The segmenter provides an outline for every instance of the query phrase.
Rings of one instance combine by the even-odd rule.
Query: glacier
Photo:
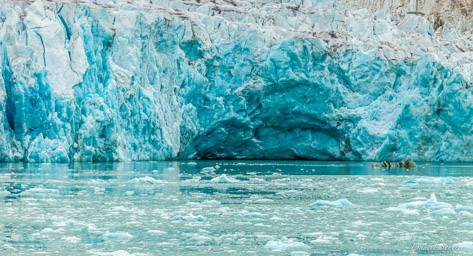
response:
[[[473,161],[473,99],[472,90],[473,40],[465,18],[460,25],[430,15],[412,14],[404,0],[398,8],[379,8],[387,1],[337,0],[244,0],[130,1],[118,0],[72,1],[60,0],[12,1],[0,0],[0,161],[47,162],[200,159],[314,159],[321,160],[398,161],[409,157],[415,161]]]

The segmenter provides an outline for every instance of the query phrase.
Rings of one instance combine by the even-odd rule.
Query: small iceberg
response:
[[[162,180],[158,180],[148,176],[143,177],[137,178],[132,179],[132,182],[136,183],[140,183],[155,184],[167,183],[167,182]]]
[[[456,215],[456,213],[454,209],[450,208],[443,208],[441,209],[435,210],[431,212],[430,211],[430,215]]]
[[[221,202],[220,202],[216,200],[206,200],[202,202],[201,205],[206,206],[216,206],[221,205]]]
[[[274,182],[279,183],[286,183],[291,182],[291,179],[287,178],[280,178],[282,179],[278,179],[274,180]]]
[[[449,178],[435,177],[425,177],[423,178],[419,178],[412,180],[408,180],[403,183],[407,184],[452,184],[454,183],[453,179]]]
[[[424,207],[437,209],[442,208],[453,208],[453,206],[451,204],[442,202],[438,202],[436,197],[435,194],[431,194],[431,198],[426,201],[415,201],[403,204],[404,205],[407,207]]]
[[[459,204],[457,204],[455,208],[456,211],[473,211],[473,206],[466,206]]]
[[[132,235],[126,232],[110,232],[106,231],[108,232],[104,234],[104,238],[105,237],[110,240],[114,240],[125,241],[132,239]]]
[[[205,167],[201,169],[203,170],[201,171],[206,172],[213,172],[217,169],[213,167]]]
[[[346,199],[340,199],[335,201],[319,200],[314,203],[310,205],[312,206],[340,206],[342,207],[351,206],[354,204],[352,203]]]
[[[378,189],[374,188],[365,188],[357,190],[358,193],[368,193],[366,194],[373,193],[378,193],[379,191]]]
[[[240,182],[239,180],[229,177],[224,174],[223,174],[220,176],[216,177],[211,180],[210,181],[210,182],[217,183],[236,183]]]
[[[419,214],[417,210],[409,209],[412,208],[421,207],[428,208],[434,210],[429,215],[455,215],[456,213],[451,204],[443,202],[438,202],[435,194],[431,194],[431,196],[428,200],[424,201],[415,201],[407,203],[402,203],[395,207],[390,207],[385,209],[386,211],[395,212],[400,212],[407,215],[417,215]]]
[[[171,220],[176,221],[187,221],[202,222],[207,220],[201,215],[194,216],[192,213],[186,216],[176,216],[172,218],[171,219]]]
[[[264,246],[264,248],[274,250],[291,250],[306,249],[310,249],[310,246],[307,245],[301,242],[300,242],[290,239],[291,240],[287,240],[281,241],[282,240],[276,241],[268,241]]]

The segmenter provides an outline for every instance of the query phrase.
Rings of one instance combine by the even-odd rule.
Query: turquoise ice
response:
[[[473,49],[470,39],[446,25],[443,30],[435,30],[425,17],[401,13],[371,12],[350,7],[344,0],[330,1],[321,0],[255,1],[168,1],[84,1],[80,4],[64,1],[2,1],[0,6],[0,161],[39,162],[105,161],[236,158],[241,159],[400,160],[409,157],[415,161],[473,161],[473,136],[472,129],[473,97],[471,91]]]

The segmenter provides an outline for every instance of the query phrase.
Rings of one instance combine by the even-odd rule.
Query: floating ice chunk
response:
[[[201,205],[206,206],[217,206],[221,204],[222,203],[216,200],[206,200],[202,202]]]
[[[352,206],[353,204],[349,201],[346,199],[340,199],[335,201],[319,200],[314,203],[310,205],[314,206]]]
[[[259,212],[249,212],[245,214],[245,216],[255,218],[262,218],[266,216],[267,215]]]
[[[460,211],[459,213],[464,216],[469,217],[473,217],[473,214],[467,211]]]
[[[201,207],[201,204],[196,202],[189,202],[185,204],[186,206],[191,207]]]
[[[275,201],[271,199],[258,199],[253,202],[258,203],[272,203]]]
[[[167,234],[167,232],[159,230],[149,230],[148,233],[159,234],[159,235],[166,234]]]
[[[64,236],[66,237],[62,237],[61,239],[66,241],[70,243],[77,243],[82,240],[78,237],[74,236]]]
[[[290,239],[291,240],[287,240],[281,241],[282,240],[277,241],[271,240],[273,241],[269,241],[265,244],[264,248],[274,250],[289,250],[306,249],[310,249],[310,246],[307,245],[301,242],[300,242]]]
[[[284,190],[276,193],[276,194],[281,195],[286,195],[297,194],[301,193],[301,192],[297,190],[292,189],[290,190]]]
[[[194,237],[191,239],[194,240],[201,242],[209,242],[213,240],[212,238],[207,236],[201,235]]]
[[[456,215],[456,213],[454,209],[450,208],[440,208],[442,209],[435,210],[431,212],[430,211],[430,215]]]
[[[473,252],[473,242],[469,241],[463,241],[465,242],[458,243],[453,245],[452,248],[454,251],[464,253],[469,253]]]
[[[408,215],[419,215],[419,211],[414,209],[407,209],[407,210],[403,212],[403,214]]]
[[[435,177],[427,177],[423,178],[419,178],[412,180],[408,180],[403,183],[408,184],[452,184],[454,183],[453,179],[449,178],[445,178],[439,177],[441,178]]]
[[[132,239],[133,236],[126,232],[109,232],[107,231],[104,235],[104,237],[110,240],[114,240],[125,241]]]
[[[175,221],[194,221],[201,222],[207,220],[202,216],[200,215],[194,216],[192,213],[186,216],[176,216],[172,218],[171,219]]]
[[[129,252],[123,250],[119,250],[112,252],[102,252],[94,250],[89,250],[86,252],[92,255],[103,256],[133,256],[133,254],[127,253]]]
[[[214,172],[216,169],[213,167],[205,167],[201,169],[203,170],[201,171],[206,172]]]
[[[442,202],[438,202],[435,194],[431,194],[431,196],[428,200],[424,201],[415,201],[407,203],[402,203],[395,207],[390,207],[385,209],[386,211],[395,212],[400,212],[407,215],[419,215],[418,210],[408,209],[414,207],[423,207],[433,209],[433,211],[429,214],[434,215],[454,215],[456,214],[451,204]]]
[[[134,193],[134,191],[126,191],[125,194],[127,196],[132,196]]]
[[[291,179],[287,178],[280,178],[282,179],[277,179],[273,181],[275,182],[282,183],[280,182],[284,183],[291,182]]]
[[[94,187],[94,192],[99,193],[101,193],[105,191],[105,188],[99,187]]]
[[[459,204],[457,204],[455,208],[456,211],[471,211],[473,210],[473,206],[466,206]]]
[[[65,232],[64,231],[64,229],[63,228],[55,229],[57,230],[50,228],[45,228],[39,233],[44,234],[59,233]]]
[[[249,183],[256,184],[266,183],[268,182],[263,179],[259,178],[250,178],[249,181]]]
[[[372,178],[371,181],[384,181],[384,178]]]
[[[320,236],[318,237],[317,238],[317,239],[311,241],[310,243],[317,244],[322,244],[327,243],[325,244],[333,243],[335,239],[336,241],[337,239],[337,238],[330,236]]]
[[[162,180],[158,180],[148,176],[144,176],[146,177],[141,177],[132,179],[132,182],[137,183],[143,183],[154,184],[167,183],[167,182]]]
[[[240,182],[239,180],[229,177],[224,174],[223,174],[220,176],[216,177],[211,180],[210,181],[210,182],[219,183],[236,183]]]
[[[362,188],[364,189],[357,190],[357,192],[362,193],[378,193],[379,191],[378,189],[374,188]]]
[[[201,181],[201,176],[195,176],[193,177],[192,178],[192,179],[186,181],[193,183],[196,183]]]
[[[301,183],[308,183],[313,182],[313,180],[309,178],[302,178],[304,179],[300,179],[296,182]]]
[[[407,206],[405,207],[419,207],[438,208],[453,208],[453,206],[451,204],[442,202],[438,202],[436,197],[435,194],[431,194],[431,196],[429,200],[425,201],[416,201],[403,204]]]

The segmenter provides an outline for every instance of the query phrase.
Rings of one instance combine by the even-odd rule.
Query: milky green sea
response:
[[[89,164],[81,163],[71,165],[53,164],[0,164],[0,255],[380,255],[414,255],[418,254],[453,255],[473,253],[473,165],[461,164],[420,164],[412,170],[371,168],[371,163],[345,162],[275,161],[184,161],[180,162],[146,162]]]

